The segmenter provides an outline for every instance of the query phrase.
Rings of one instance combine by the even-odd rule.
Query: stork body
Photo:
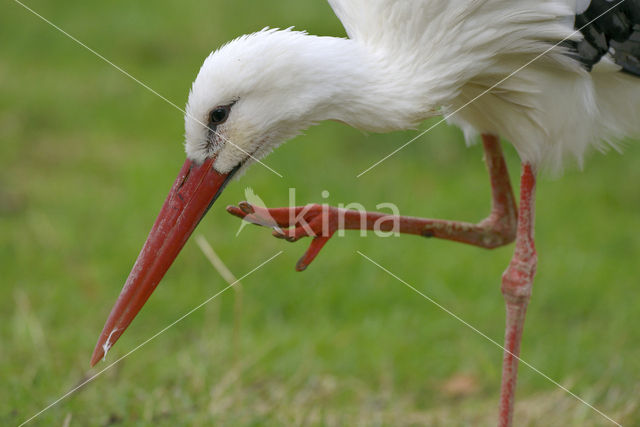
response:
[[[404,0],[328,0],[347,31],[349,38],[319,37],[291,30],[266,30],[238,38],[210,55],[205,61],[190,91],[185,118],[187,159],[148,238],[97,343],[92,362],[96,363],[119,337],[149,297],[191,233],[228,181],[249,165],[301,131],[324,120],[336,120],[364,130],[380,132],[412,128],[431,116],[443,115],[462,128],[469,143],[482,136],[492,190],[492,210],[488,218],[476,224],[417,218],[400,218],[400,232],[437,237],[490,248],[516,241],[515,256],[503,276],[502,289],[507,305],[507,313],[500,411],[500,425],[511,424],[520,340],[536,266],[536,255],[533,235],[536,172],[543,167],[557,171],[573,159],[580,163],[590,148],[602,148],[625,136],[640,135],[640,67],[640,0],[629,0],[617,6],[606,0]],[[263,225],[267,216],[281,227],[293,227],[275,234],[292,241],[312,235],[312,245],[296,266],[300,271],[306,268],[337,229],[371,228],[381,215],[369,212],[364,219],[354,213],[308,206],[267,210],[244,203],[227,209],[233,214]],[[522,159],[520,207],[516,206],[497,135],[511,141]],[[573,26],[584,21],[586,38]],[[336,222],[338,214],[347,216],[346,222]]]

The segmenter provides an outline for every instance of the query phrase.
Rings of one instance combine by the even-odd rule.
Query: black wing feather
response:
[[[587,10],[580,15],[576,15],[575,28],[580,30],[585,38],[579,42],[571,42],[564,44],[571,49],[574,57],[581,62],[589,71],[606,54],[610,52],[615,62],[626,72],[640,77],[640,0],[614,0],[618,3],[606,0],[592,0]]]

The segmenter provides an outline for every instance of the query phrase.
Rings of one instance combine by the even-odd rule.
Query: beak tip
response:
[[[103,357],[102,350],[98,345],[94,350],[90,363],[90,367],[94,367],[100,360]]]

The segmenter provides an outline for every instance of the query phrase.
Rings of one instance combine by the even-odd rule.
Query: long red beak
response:
[[[198,165],[187,159],[180,171],[116,302],[99,337],[91,359],[91,366],[95,365],[113,345],[126,329],[145,303],[167,271],[195,228],[238,168],[226,174],[219,173],[213,167],[215,156]]]

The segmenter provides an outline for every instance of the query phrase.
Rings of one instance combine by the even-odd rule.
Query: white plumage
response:
[[[580,0],[403,0],[329,0],[350,38],[318,37],[291,30],[266,30],[238,38],[210,55],[205,61],[193,85],[187,105],[186,126],[186,150],[188,157],[200,161],[214,153],[219,154],[215,168],[225,173],[250,155],[259,158],[307,127],[324,120],[337,120],[367,131],[383,132],[414,127],[427,118],[455,111],[529,62],[534,61],[452,116],[449,121],[460,126],[471,143],[480,132],[502,135],[515,146],[523,161],[557,170],[571,157],[580,162],[590,147],[603,147],[602,140],[613,144],[622,137],[640,134],[637,112],[640,105],[640,87],[633,77],[617,72],[619,68],[612,63],[600,65],[590,74],[560,46],[546,52],[550,47],[566,38],[581,39],[581,34],[573,30],[573,16],[587,4]],[[212,107],[233,104],[228,121],[211,137],[204,125]]]
[[[542,167],[558,170],[571,158],[580,162],[590,147],[604,147],[623,137],[640,134],[640,84],[632,74],[640,77],[640,0],[631,0],[591,27],[592,21],[611,11],[605,0],[329,0],[350,38],[318,37],[297,31],[268,29],[238,38],[210,55],[205,61],[190,91],[185,117],[186,159],[98,340],[92,359],[94,365],[129,325],[197,225],[229,181],[238,171],[313,124],[333,119],[364,130],[382,132],[415,127],[431,116],[442,115],[462,128],[470,143],[481,133],[492,193],[491,215],[478,223],[395,216],[401,232],[439,238],[490,248],[516,241],[513,258],[502,277],[501,288],[507,307],[499,419],[501,427],[511,425],[520,345],[525,315],[537,266],[534,233],[536,171]],[[304,270],[338,228],[363,229],[379,220],[381,213],[365,213],[365,222],[359,212],[316,206],[282,208],[271,210],[245,203],[227,208],[230,213],[263,225],[279,226],[276,236],[292,240],[313,235],[309,249],[295,267]],[[522,159],[520,203],[517,207],[497,135],[505,137],[514,145]],[[584,40],[580,31],[574,31],[574,21],[586,29]],[[350,215],[353,221],[340,223],[340,216]],[[316,229],[304,228],[308,219]],[[293,218],[300,209],[302,220]]]

